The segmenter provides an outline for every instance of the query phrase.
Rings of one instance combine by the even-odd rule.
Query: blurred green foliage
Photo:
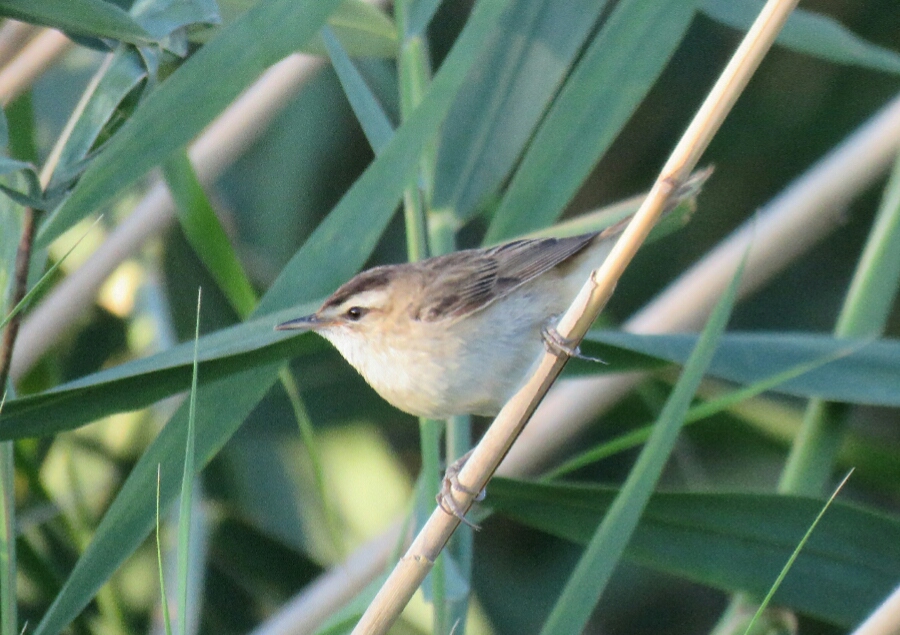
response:
[[[332,349],[311,336],[286,340],[270,326],[310,305],[360,267],[407,258],[402,215],[393,212],[432,141],[437,147],[425,216],[448,213],[458,221],[457,247],[477,246],[491,230],[508,237],[531,229],[526,210],[546,226],[646,190],[742,35],[715,19],[728,3],[709,0],[693,15],[685,5],[671,9],[681,23],[664,34],[603,31],[628,2],[510,0],[503,15],[489,3],[409,2],[417,20],[437,7],[425,33],[434,77],[420,109],[400,122],[398,61],[392,56],[408,34],[397,33],[390,13],[341,2],[345,21],[329,23],[396,131],[377,161],[335,74],[328,65],[316,72],[257,139],[206,190],[234,252],[264,304],[244,325],[177,224],[128,258],[88,313],[72,315],[72,330],[23,378],[0,416],[0,436],[15,440],[19,622],[40,633],[138,633],[149,629],[159,600],[150,531],[157,462],[163,462],[164,503],[174,500],[180,484],[185,421],[167,398],[188,388],[191,339],[198,286],[204,287],[197,443],[207,548],[196,555],[203,601],[194,606],[202,633],[242,633],[257,627],[319,574],[407,511],[421,460],[414,420],[384,403]],[[56,176],[70,196],[59,210],[42,218],[42,238],[51,248],[34,253],[36,271],[60,257],[70,237],[84,232],[82,218],[106,211],[96,242],[107,240],[151,182],[148,172],[194,137],[271,62],[307,44],[329,12],[327,3],[274,0],[223,3],[221,17],[208,2],[49,2],[39,16],[0,0],[0,14],[64,27],[77,20],[80,45],[44,73],[25,94],[7,106],[10,157],[43,165],[110,49],[124,75],[96,94]],[[830,54],[803,54],[803,37],[773,49],[703,158],[716,168],[687,227],[644,248],[624,276],[602,320],[605,327],[628,317],[898,93],[900,78],[889,67],[900,58],[900,7],[895,0],[803,2],[806,18],[833,18],[814,45]],[[751,495],[761,532],[780,530],[787,509],[815,510],[817,502],[772,494],[811,392],[768,395],[686,428],[663,475],[663,488],[682,492],[685,513],[716,494],[722,516]],[[474,542],[471,633],[538,633],[582,551],[561,517],[577,488],[541,500],[555,531],[514,508],[533,489],[507,482],[488,492],[502,513],[489,517]],[[753,382],[783,368],[764,355],[795,333],[831,334],[881,198],[882,180],[847,208],[845,224],[734,309],[730,330],[774,332],[771,340],[725,336],[732,380]],[[704,633],[710,631],[740,582],[725,560],[708,577],[667,564],[665,545],[680,546],[678,533],[639,526],[638,535],[660,551],[625,554],[585,633]],[[864,509],[841,508],[839,525],[822,524],[837,549],[854,545],[842,532],[871,517],[895,532],[900,518],[898,410],[884,401],[840,395],[853,403],[840,462],[860,466],[843,496]],[[601,373],[636,367],[660,371],[594,424],[582,442],[588,448],[655,419],[671,387],[670,362],[684,360],[684,339],[632,347],[619,336]],[[816,610],[831,601],[806,573],[783,600],[800,613],[800,633],[844,633],[872,605]],[[292,356],[291,368],[316,431],[329,502],[316,495],[316,468],[303,444],[277,370]],[[0,284],[7,286],[22,209],[5,198],[0,201]],[[623,483],[637,455],[629,450],[577,471],[576,479],[606,486]],[[605,100],[595,105],[587,67],[594,55],[615,65],[617,84],[595,87]],[[835,23],[861,48],[863,60],[851,65],[824,59],[836,50]],[[402,632],[425,632],[428,612],[420,605],[408,614]],[[870,378],[855,366],[818,385],[864,383]],[[601,45],[615,35],[637,50],[615,58]],[[887,352],[882,372],[893,372],[896,340],[874,349]],[[900,316],[895,308],[887,319],[885,337],[897,338]],[[671,16],[644,4],[662,30]],[[338,537],[327,519],[329,504],[341,522]],[[572,169],[550,163],[553,147]],[[576,528],[590,536],[595,517]],[[734,2],[752,14],[759,2]],[[502,229],[488,229],[512,208]],[[528,176],[536,191],[515,182]],[[4,185],[25,187],[6,175]]]

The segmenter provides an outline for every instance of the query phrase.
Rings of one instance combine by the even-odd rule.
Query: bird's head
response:
[[[398,266],[382,266],[362,272],[336,290],[314,314],[287,321],[276,326],[276,330],[313,330],[336,344],[340,338],[374,337],[386,328],[395,316],[404,284],[403,273]]]

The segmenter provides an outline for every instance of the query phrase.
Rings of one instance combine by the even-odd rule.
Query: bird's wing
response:
[[[498,299],[577,254],[590,244],[597,234],[586,234],[574,237],[518,240],[489,249],[463,251],[436,258],[429,262],[430,277],[424,303],[416,313],[418,319],[431,322],[462,317],[482,309]]]

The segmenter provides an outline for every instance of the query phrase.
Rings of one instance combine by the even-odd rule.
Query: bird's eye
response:
[[[361,319],[369,310],[362,307],[354,306],[348,309],[345,314],[346,318],[352,321],[357,321]]]

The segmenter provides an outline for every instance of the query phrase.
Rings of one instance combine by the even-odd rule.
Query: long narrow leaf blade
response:
[[[761,600],[822,505],[821,499],[760,493],[728,493],[656,493],[651,499],[625,554],[630,561],[729,592],[746,591]],[[809,541],[774,598],[776,603],[845,627],[858,623],[896,586],[900,562],[900,519],[857,506],[835,501]],[[569,484],[543,485],[494,479],[489,497],[494,511],[556,536],[584,545],[618,493],[609,487]]]
[[[410,119],[397,132],[383,154],[372,165],[304,246],[261,302],[262,313],[296,304],[299,295],[314,298],[322,294],[319,288],[332,286],[363,265],[384,226],[371,221],[374,214],[383,215],[385,226],[406,183],[406,176],[418,159],[405,153],[435,133],[467,73],[469,66],[504,8],[505,2],[499,0],[477,4],[465,28],[435,78],[428,95]],[[135,467],[98,527],[94,537],[36,630],[37,635],[57,633],[79,613],[124,559],[132,553],[152,529],[154,520],[155,480],[157,465],[162,464],[163,474],[179,470],[174,458],[179,456],[187,425],[186,405],[182,405]],[[234,433],[250,412],[276,381],[283,362],[279,361],[241,370],[202,386],[197,397],[196,458],[198,467],[205,465]],[[359,227],[363,244],[338,246],[329,241],[338,236],[340,224],[355,218],[352,229]],[[168,505],[177,494],[177,483],[164,482],[160,494],[161,505]],[[324,272],[315,285],[307,284],[310,272]]]
[[[561,5],[553,0],[516,0],[510,3],[505,17],[490,38],[487,47],[450,112],[438,146],[433,201],[433,208],[450,210],[460,219],[470,219],[490,198],[495,196],[519,159],[606,5],[606,0],[576,0]]]
[[[813,370],[772,387],[771,391],[805,397],[816,396],[836,401],[873,405],[900,405],[900,342],[893,340],[842,340],[820,334],[732,333],[724,336],[709,371],[709,375],[749,385],[805,365],[817,365]],[[190,382],[191,344],[181,344],[158,354],[98,372],[63,385],[45,393],[13,399],[6,405],[5,425],[0,427],[0,439],[40,436],[74,428],[103,416],[148,406],[155,401],[186,390]],[[199,357],[203,379],[214,379],[272,361],[317,354],[327,345],[312,335],[295,337],[272,333],[274,324],[315,310],[317,301],[296,308],[288,309],[201,337]],[[592,331],[582,348],[585,353],[613,362],[609,366],[585,365],[585,372],[604,373],[656,369],[664,362],[683,363],[696,340],[693,335],[641,336],[610,331]],[[634,351],[630,359],[621,352]],[[832,360],[819,367],[818,360]]]
[[[493,243],[550,225],[561,213],[596,163],[611,144],[656,80],[679,44],[694,15],[696,1],[670,0],[647,2],[640,0],[622,0],[616,7],[566,83],[536,134],[489,227],[485,242]]]
[[[832,18],[799,7],[792,13],[776,41],[780,45],[795,51],[837,63],[847,64],[894,73],[900,73],[900,53],[876,45],[861,38]],[[732,27],[743,30],[748,29],[763,6],[762,0],[706,0],[701,9],[711,18]]]
[[[164,163],[163,170],[164,177],[175,202],[179,220],[186,237],[240,317],[246,318],[255,307],[257,301],[256,294],[230,243],[229,239],[205,193],[186,152],[182,150],[177,152]]]
[[[823,506],[810,526],[795,548],[785,565],[780,572],[778,577],[769,590],[747,627],[744,635],[750,635],[754,632],[753,628],[755,623],[759,620],[771,602],[775,594],[780,587],[789,571],[791,570],[797,558],[804,547],[807,543],[813,531],[819,524],[826,511],[830,508],[840,491],[846,483],[852,473],[852,469],[844,478]]]
[[[153,38],[125,11],[115,4],[104,0],[42,0],[38,2],[31,0],[1,0],[0,5],[0,14],[23,21],[52,27],[86,36],[106,37],[136,44],[151,42]]]
[[[18,625],[17,563],[16,540],[15,476],[13,446],[13,442],[1,442],[0,447],[0,634],[5,635],[17,635]],[[5,388],[0,399],[0,422],[2,417],[6,394]]]
[[[70,197],[43,224],[38,237],[40,245],[46,244],[130,185],[194,137],[245,88],[269,66],[297,49],[314,35],[337,4],[338,0],[297,3],[293,0],[264,0],[241,16],[190,58],[152,95],[146,99],[110,141],[104,150],[90,165]]]
[[[197,355],[200,325],[201,300],[202,292],[198,289],[198,296],[194,343],[194,354],[191,390],[188,401],[188,418],[179,509],[177,562],[179,587],[178,592],[180,631],[184,635],[188,634],[188,620],[189,572],[192,514],[193,503],[192,499],[195,469],[196,403],[198,388],[198,368]]]
[[[387,224],[411,176],[418,165],[420,153],[426,142],[434,136],[445,117],[455,96],[463,85],[470,67],[491,30],[497,22],[508,0],[496,0],[477,4],[465,28],[434,78],[423,101],[396,132],[382,153],[351,188],[325,221],[316,230],[304,246],[288,264],[260,303],[258,313],[266,313],[327,295],[362,267]],[[318,277],[310,278],[310,272],[319,272]]]
[[[542,630],[543,634],[580,633],[586,624],[598,599],[603,592],[635,529],[673,449],[688,409],[723,334],[736,298],[738,286],[743,268],[742,263],[709,319],[658,419],[646,444],[619,493],[591,539]]]
[[[900,405],[900,387],[897,382],[900,360],[900,341],[887,339],[873,340],[841,339],[809,333],[732,333],[723,340],[708,370],[710,375],[743,384],[831,355],[838,356],[832,362],[782,384],[777,388],[778,392],[801,397],[817,397],[833,401],[890,406]],[[602,342],[677,363],[685,363],[697,339],[695,335],[683,334],[660,336],[647,336],[608,331],[594,331],[589,334],[590,341]],[[847,355],[839,355],[843,349]]]
[[[397,55],[399,38],[395,24],[380,8],[364,0],[344,0],[328,20],[328,25],[351,56],[356,57],[392,58]],[[320,34],[303,47],[302,51],[313,54],[328,55]]]
[[[322,29],[321,36],[345,93],[358,120],[375,154],[379,154],[393,135],[393,126],[377,99],[369,89],[360,73],[356,68],[347,52],[330,28],[327,26]]]
[[[142,542],[152,529],[155,521],[156,471],[158,464],[164,474],[177,474],[182,467],[183,450],[187,427],[187,408],[184,403],[148,450],[144,453],[99,525],[91,543],[81,557],[35,630],[36,635],[58,634],[79,614],[118,567]],[[221,448],[269,389],[281,363],[277,362],[268,366],[250,369],[205,385],[198,392],[196,409],[200,415],[197,422],[196,457],[198,467],[205,465]],[[179,479],[162,479],[160,501],[163,507],[170,505],[180,491]]]
[[[115,114],[121,103],[131,91],[147,78],[148,74],[140,54],[132,47],[119,47],[101,67],[95,76],[96,85],[92,87],[91,92],[83,108],[78,114],[77,120],[71,124],[71,131],[59,153],[58,163],[51,180],[51,188],[62,180],[66,180],[73,168],[78,167],[94,145],[106,125]]]

